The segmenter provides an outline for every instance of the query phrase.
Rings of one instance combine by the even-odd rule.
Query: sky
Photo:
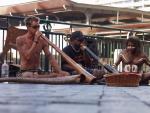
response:
[[[3,6],[8,5],[21,3],[25,2],[36,1],[34,0],[13,0],[13,3],[12,0],[0,0],[0,6]]]
[[[38,0],[36,0],[13,0],[13,3],[12,0],[4,0],[0,0],[0,6],[8,5],[21,3],[33,1],[33,2],[36,1]],[[72,1],[81,3],[85,3],[92,4],[92,3],[98,1],[96,0],[72,0]],[[45,1],[43,0],[39,0],[40,1]]]
[[[29,2],[34,1],[32,2],[37,1],[37,0],[13,0],[13,3],[12,0],[4,0],[0,0],[0,6],[10,5],[15,4],[27,2]],[[82,3],[86,1],[84,0],[71,0],[73,1]],[[0,44],[0,53],[2,50],[2,44]],[[3,34],[3,32],[4,31],[0,30],[0,34]],[[40,1],[45,1],[43,0],[39,0]],[[5,35],[4,37],[6,37],[6,32]],[[3,36],[0,36],[0,38],[1,37]],[[1,40],[0,42],[2,42]],[[3,38],[1,38],[1,39],[2,39]]]

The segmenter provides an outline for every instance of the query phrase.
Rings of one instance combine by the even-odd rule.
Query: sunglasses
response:
[[[40,25],[36,25],[34,26],[29,26],[32,27],[33,29],[37,29],[41,26]]]
[[[77,41],[81,42],[85,41],[83,39],[78,39]]]
[[[131,44],[130,44],[126,46],[135,47],[135,45]]]

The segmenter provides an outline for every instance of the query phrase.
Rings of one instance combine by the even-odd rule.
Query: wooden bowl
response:
[[[123,87],[135,87],[139,86],[139,83],[141,79],[141,75],[138,73],[130,73],[124,72],[122,73],[118,73],[108,74],[104,75],[106,81],[106,85],[108,86]]]

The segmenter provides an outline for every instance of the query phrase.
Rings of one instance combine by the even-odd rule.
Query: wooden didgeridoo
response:
[[[3,77],[5,78],[0,78],[0,83],[3,82],[8,82],[21,83],[25,83],[40,84],[79,84],[81,79],[81,76],[79,75],[75,75],[73,76],[69,76],[59,77],[45,78],[32,78],[18,77],[5,77],[7,78]]]
[[[101,66],[105,66],[104,67],[108,72],[113,73],[119,73],[118,70],[117,70],[111,66],[107,64],[102,64],[99,57],[95,55],[96,54],[92,52],[87,46],[83,45],[81,45],[81,47],[82,49],[87,51],[94,59],[96,59]]]
[[[46,41],[47,41],[47,43],[55,49],[68,63],[80,74],[85,77],[84,83],[85,82],[90,83],[90,84],[94,82],[95,82],[96,78],[96,77],[91,74],[84,69],[83,67],[78,64],[66,54],[61,50],[60,49],[59,47],[58,47],[47,39],[45,36],[41,35],[42,38]]]

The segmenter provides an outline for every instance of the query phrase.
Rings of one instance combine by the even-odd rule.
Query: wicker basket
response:
[[[124,87],[135,87],[139,86],[139,81],[140,83],[141,78],[140,74],[134,73],[119,73],[115,74],[107,74],[104,76],[106,80],[106,85],[109,86]]]

